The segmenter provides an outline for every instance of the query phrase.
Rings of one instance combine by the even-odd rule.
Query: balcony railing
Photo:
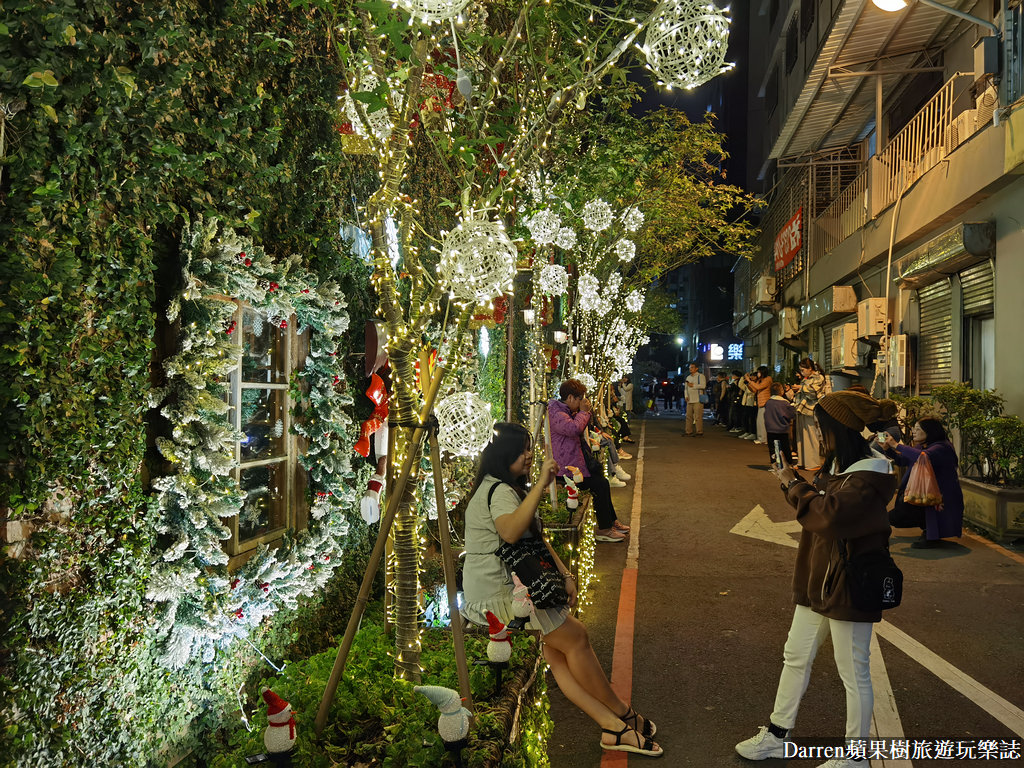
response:
[[[870,217],[870,209],[868,196],[870,172],[866,169],[840,193],[815,221],[815,236],[811,238],[811,248],[809,252],[809,265],[813,265],[825,254],[829,252],[866,224]]]
[[[971,75],[956,72],[942,87],[939,91],[889,143],[876,159],[875,165],[878,170],[873,186],[878,196],[875,201],[874,211],[880,211],[895,203],[901,194],[945,157],[949,146],[947,139],[953,122],[953,108],[957,95],[954,91],[954,85],[957,80]]]

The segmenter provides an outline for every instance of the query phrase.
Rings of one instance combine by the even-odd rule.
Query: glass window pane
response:
[[[266,318],[247,307],[243,312],[243,318],[241,339],[242,349],[242,381],[258,383],[286,383],[285,364],[285,330],[266,322]]]
[[[286,480],[287,461],[273,464],[240,469],[240,488],[246,496],[239,514],[239,537],[241,541],[254,538],[285,526],[286,522],[287,485]]]
[[[243,462],[284,456],[286,452],[286,444],[284,432],[284,420],[288,399],[286,390],[247,389],[242,389],[241,458]]]

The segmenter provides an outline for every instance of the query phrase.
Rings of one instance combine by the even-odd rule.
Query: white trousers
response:
[[[765,406],[759,406],[757,411],[756,426],[756,434],[757,440],[763,443],[767,443],[767,434],[765,422]]]
[[[809,681],[812,665],[818,649],[827,634],[831,633],[835,661],[846,692],[846,738],[865,738],[869,736],[873,705],[873,696],[869,662],[872,627],[871,622],[851,622],[825,618],[804,606],[796,605],[784,652],[784,664],[770,721],[778,727],[791,729],[795,724],[800,703]]]

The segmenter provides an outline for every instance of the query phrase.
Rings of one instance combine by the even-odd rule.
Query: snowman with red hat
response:
[[[264,743],[269,756],[283,755],[291,751],[296,739],[296,721],[290,704],[272,691],[265,688],[262,692],[262,697],[267,706],[268,726],[264,734]]]

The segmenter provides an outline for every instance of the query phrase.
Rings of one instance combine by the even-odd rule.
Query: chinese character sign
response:
[[[727,356],[728,360],[738,360],[742,361],[743,359],[744,344],[741,343],[728,344]]]
[[[774,242],[774,268],[777,273],[786,267],[800,250],[802,246],[802,206],[777,235]]]

